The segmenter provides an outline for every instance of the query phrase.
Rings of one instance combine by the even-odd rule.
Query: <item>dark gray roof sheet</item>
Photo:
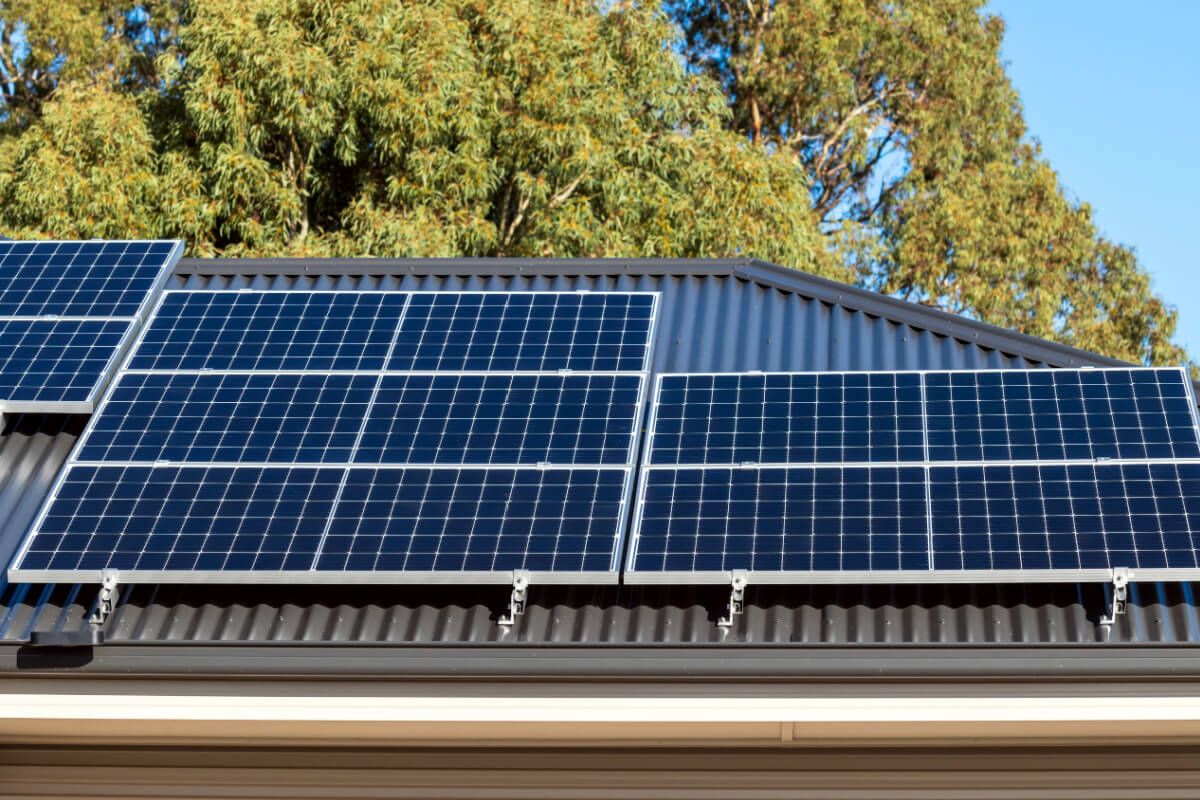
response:
[[[533,588],[528,612],[508,634],[493,621],[508,599],[503,588],[126,586],[108,631],[109,642],[362,645],[368,644],[610,647],[692,645],[718,648],[848,646],[1089,645],[1104,641],[1147,644],[1200,642],[1200,620],[1192,584],[1134,584],[1129,611],[1109,633],[1096,624],[1107,603],[1106,588],[1098,585],[863,587],[750,587],[746,613],[732,634],[724,634],[713,624],[727,598],[718,588]],[[1115,361],[781,268],[752,261],[508,260],[184,260],[177,267],[174,286],[194,288],[490,289],[649,290],[663,293],[656,368],[663,371],[935,369],[1107,365]],[[0,447],[0,554],[12,552],[84,424],[83,418],[25,417],[8,421]],[[96,587],[12,585],[0,593],[0,641],[22,642],[35,630],[77,630],[96,597]]]

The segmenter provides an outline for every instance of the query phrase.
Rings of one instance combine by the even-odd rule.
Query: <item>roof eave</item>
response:
[[[1036,644],[830,645],[749,644],[727,645],[627,645],[585,646],[498,643],[490,644],[324,644],[163,641],[154,643],[109,642],[97,647],[41,648],[15,644],[0,645],[0,672],[30,677],[93,676],[227,678],[275,677],[469,680],[571,682],[699,682],[728,681],[826,683],[830,682],[969,683],[1017,681],[1053,685],[1076,683],[1118,683],[1128,690],[1136,683],[1161,686],[1162,682],[1200,683],[1200,662],[1197,645],[1137,644],[1040,645]]]

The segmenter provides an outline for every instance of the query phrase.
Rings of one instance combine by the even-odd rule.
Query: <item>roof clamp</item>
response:
[[[98,629],[104,625],[114,610],[119,582],[117,572],[112,570],[104,570],[102,574],[102,581],[96,607],[89,622],[93,629]]]
[[[730,589],[730,596],[726,615],[717,621],[718,627],[728,629],[732,627],[736,618],[744,612],[744,598],[747,581],[747,574],[743,571],[736,571],[732,574]]]
[[[104,570],[101,574],[101,586],[95,609],[82,630],[64,631],[63,630],[31,631],[29,645],[36,647],[68,648],[83,647],[90,647],[104,644],[105,638],[103,627],[113,613],[118,597],[118,573],[114,570]]]
[[[1112,596],[1111,613],[1100,618],[1100,626],[1110,627],[1118,617],[1125,613],[1127,604],[1128,585],[1130,578],[1129,569],[1123,568],[1113,568],[1111,581],[1112,587]]]
[[[509,606],[506,614],[500,616],[498,620],[500,626],[511,627],[524,612],[526,607],[528,589],[530,581],[530,575],[528,571],[518,570],[514,572]]]

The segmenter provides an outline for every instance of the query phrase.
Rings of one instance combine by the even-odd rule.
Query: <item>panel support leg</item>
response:
[[[737,616],[744,612],[744,597],[747,580],[746,573],[739,571],[733,573],[731,580],[729,601],[726,615],[716,622],[719,627],[728,629],[732,627]]]
[[[1112,576],[1112,600],[1110,613],[1102,616],[1100,620],[1100,625],[1107,627],[1112,625],[1118,617],[1126,612],[1128,585],[1130,576],[1128,568],[1114,568]]]
[[[512,626],[525,611],[529,581],[529,572],[522,570],[518,570],[514,574],[509,606],[507,612],[498,619],[498,624],[507,627]]]
[[[95,629],[101,628],[107,621],[114,609],[116,601],[119,582],[117,572],[107,570],[102,573],[102,581],[97,604],[89,623]]]

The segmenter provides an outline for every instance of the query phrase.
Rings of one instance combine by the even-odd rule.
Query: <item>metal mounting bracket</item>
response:
[[[506,627],[511,626],[516,622],[517,618],[523,614],[525,610],[530,576],[528,572],[523,570],[518,570],[514,574],[508,611],[498,619],[498,624]]]
[[[105,638],[103,627],[113,612],[117,601],[118,587],[118,573],[114,570],[106,570],[101,573],[101,586],[95,609],[82,630],[66,631],[31,631],[29,645],[36,647],[69,648],[90,647],[104,644]]]
[[[99,628],[103,626],[113,612],[117,598],[118,580],[118,572],[105,570],[102,574],[102,583],[96,607],[89,623],[94,628]]]
[[[1101,616],[1100,625],[1107,627],[1112,625],[1118,617],[1125,613],[1127,604],[1128,585],[1130,577],[1129,570],[1125,568],[1114,568],[1112,572],[1112,601],[1110,614]]]
[[[719,627],[728,629],[732,627],[737,616],[744,612],[744,597],[747,580],[746,572],[736,571],[732,574],[730,589],[730,596],[726,615],[716,622]]]

